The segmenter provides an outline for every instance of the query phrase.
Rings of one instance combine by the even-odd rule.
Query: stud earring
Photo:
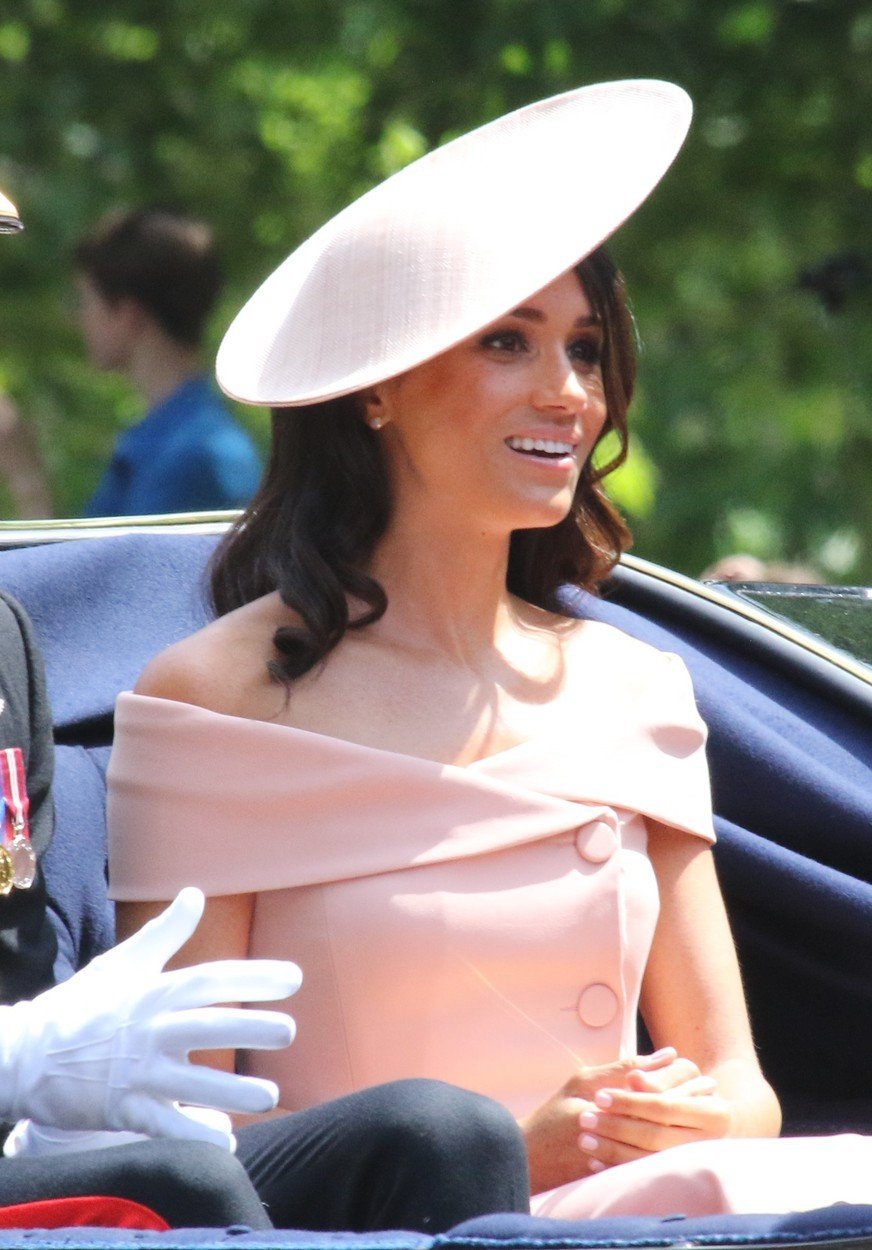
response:
[[[387,422],[387,417],[376,415],[366,418],[367,422],[371,429],[376,430],[376,431],[382,428]]]

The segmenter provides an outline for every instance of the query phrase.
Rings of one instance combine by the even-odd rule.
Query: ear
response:
[[[376,431],[381,428],[391,419],[381,386],[373,386],[360,392],[360,401],[362,414],[366,424]]]
[[[153,319],[143,306],[137,299],[127,296],[121,296],[112,305],[113,313],[128,333],[140,333]]]

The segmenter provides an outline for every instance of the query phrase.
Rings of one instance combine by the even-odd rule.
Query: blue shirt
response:
[[[262,469],[260,457],[250,437],[232,417],[206,376],[189,379],[152,409],[142,421],[121,435],[97,490],[84,511],[85,516],[120,516],[236,508],[246,505],[259,485]]]

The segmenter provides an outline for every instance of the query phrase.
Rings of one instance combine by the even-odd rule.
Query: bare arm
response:
[[[255,895],[251,893],[208,897],[202,919],[192,938],[181,948],[168,967],[179,967],[216,960],[249,958]],[[221,689],[222,677],[210,655],[204,657],[195,635],[158,656],[150,662],[136,684],[136,692],[152,697],[172,699],[206,707],[213,706],[215,693]],[[144,922],[164,909],[164,901],[156,900],[145,902],[119,902],[116,907],[116,926],[119,940],[136,931]],[[212,1050],[193,1055],[194,1061],[228,1071],[235,1071],[236,1056],[233,1051]],[[246,1117],[236,1117],[236,1122],[242,1124]]]
[[[625,1088],[602,1090],[593,1096],[594,1107],[582,1114],[582,1149],[601,1165],[611,1166],[677,1145],[726,1136],[776,1136],[780,1128],[780,1109],[774,1093],[763,1077],[755,1053],[734,946],[710,850],[696,839],[662,825],[650,826],[649,854],[656,873],[661,897],[661,912],[643,983],[642,1010],[655,1045],[671,1044],[688,1068],[688,1080],[669,1086],[658,1071],[631,1073]]]
[[[736,956],[710,850],[698,839],[656,824],[650,828],[650,853],[661,895],[661,912],[643,983],[642,1007],[653,1042],[662,1050],[649,1057],[635,1057],[608,1068],[582,1070],[521,1125],[527,1139],[535,1191],[681,1144],[726,1136],[776,1136],[780,1127],[780,1110],[775,1095],[761,1073],[755,1054]]]
[[[193,964],[222,959],[246,959],[249,954],[249,941],[254,901],[254,895],[216,896],[207,900],[202,920],[192,937],[168,963],[167,968],[187,967]],[[163,911],[166,904],[160,901],[150,902],[119,902],[116,908],[117,937],[120,941],[133,934],[148,920]],[[235,1070],[235,1052],[215,1050],[196,1054],[193,1060],[227,1071]]]
[[[730,1136],[776,1136],[780,1128],[780,1110],[775,1094],[762,1075],[754,1048],[736,954],[710,850],[696,839],[661,825],[651,824],[649,850],[661,893],[661,912],[643,984],[642,1010],[655,1045],[669,1044],[718,1082],[718,1094],[730,1104]]]

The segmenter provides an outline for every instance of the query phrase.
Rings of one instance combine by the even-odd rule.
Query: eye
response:
[[[520,331],[515,329],[503,329],[490,332],[482,337],[480,344],[483,348],[493,350],[497,352],[513,354],[527,351],[528,345],[525,335]]]
[[[601,362],[602,354],[602,343],[599,336],[591,335],[585,335],[574,340],[569,344],[568,353],[573,361],[588,366],[595,366]]]

